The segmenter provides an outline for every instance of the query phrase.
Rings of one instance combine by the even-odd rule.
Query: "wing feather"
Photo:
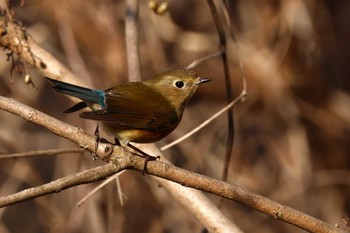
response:
[[[133,95],[132,99],[122,94],[109,91],[111,92],[106,92],[105,99],[106,109],[80,113],[80,117],[103,122],[114,127],[122,129],[142,129],[154,131],[159,131],[166,130],[170,127],[172,127],[177,124],[179,120],[174,109],[167,103],[162,102],[161,96],[156,93],[148,93],[148,95],[137,96]],[[154,100],[160,102],[160,104],[155,104]]]

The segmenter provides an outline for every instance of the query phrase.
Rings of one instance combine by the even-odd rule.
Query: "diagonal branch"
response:
[[[81,85],[83,83],[79,83],[73,74],[67,69],[49,53],[40,47],[22,25],[17,21],[13,20],[12,16],[13,14],[9,8],[6,0],[0,0],[0,46],[10,51],[11,51],[12,57],[15,53],[20,59],[20,60],[30,65],[37,70],[44,76],[47,76],[55,79],[59,79]]]
[[[6,196],[0,197],[0,207],[4,207],[10,205],[22,202],[31,199],[46,195],[52,193],[56,193],[74,186],[90,183],[102,180],[111,175],[118,172],[123,169],[126,164],[126,163],[117,167],[111,164],[109,164],[88,170],[58,179],[49,183],[36,187],[31,188]]]
[[[192,210],[195,209],[194,214],[206,227],[209,231],[213,231],[218,227],[226,229],[231,229],[231,232],[241,232],[231,223],[225,218],[217,208],[203,196],[197,197],[193,200],[189,194],[181,195],[185,190],[195,191],[181,186],[181,185],[212,193],[219,196],[236,201],[259,211],[273,217],[304,229],[310,232],[342,232],[342,231],[324,222],[287,206],[281,204],[232,184],[214,179],[192,172],[182,169],[161,161],[149,161],[147,169],[149,174],[160,178],[156,178],[164,187],[173,186],[171,190],[177,190],[171,194],[175,196],[180,195],[182,199],[178,198],[180,202],[186,203],[187,199],[192,202],[192,206],[186,206]],[[99,144],[97,151],[95,151],[95,138],[83,132],[82,130],[58,120],[9,98],[4,97],[0,97],[0,109],[13,113],[27,120],[42,126],[54,133],[64,137],[93,152],[106,161],[113,163],[113,165],[108,165],[80,173],[75,178],[75,175],[63,178],[45,185],[23,191],[19,193],[0,198],[0,206],[16,203],[16,200],[21,201],[32,198],[59,191],[66,188],[99,180],[109,176],[123,169],[132,169],[142,172],[144,168],[144,159],[138,156],[133,155],[121,147],[114,146],[112,149],[108,144]],[[140,145],[140,149],[145,150],[146,153],[159,154],[155,147],[150,151],[150,145]],[[208,211],[215,214],[215,218],[207,219],[207,215],[204,213]],[[206,207],[199,210],[196,207],[204,206]],[[182,185],[173,184],[171,181],[175,182]],[[191,192],[192,196],[196,192]]]

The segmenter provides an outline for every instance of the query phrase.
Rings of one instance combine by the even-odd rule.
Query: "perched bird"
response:
[[[194,71],[186,69],[173,69],[158,74],[153,78],[145,81],[135,82],[128,82],[108,89],[104,91],[91,89],[47,78],[53,84],[53,88],[58,92],[79,98],[83,101],[64,111],[67,113],[74,112],[89,106],[91,111],[82,112],[79,117],[99,121],[102,129],[120,141],[122,145],[130,145],[129,142],[142,143],[150,143],[155,142],[165,137],[176,128],[182,117],[185,106],[196,90],[199,84],[210,81],[210,79],[204,78],[200,78]]]

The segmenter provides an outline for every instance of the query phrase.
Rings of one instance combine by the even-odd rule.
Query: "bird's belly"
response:
[[[172,129],[168,131],[164,131],[156,132],[147,130],[139,129],[129,129],[131,130],[120,129],[103,124],[102,123],[102,128],[108,133],[112,136],[119,139],[119,140],[138,143],[152,143],[162,139],[163,138],[169,134],[172,130]]]
[[[135,130],[137,129],[133,130],[120,131],[117,135],[114,135],[118,138],[123,140],[123,139],[131,142],[140,143],[152,143],[157,141],[165,137],[168,133],[165,136],[164,133],[157,133],[149,131],[143,130]]]

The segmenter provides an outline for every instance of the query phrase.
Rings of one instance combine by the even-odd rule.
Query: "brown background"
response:
[[[281,1],[267,0],[259,1],[230,1],[231,9],[232,28],[238,40],[245,65],[248,85],[248,96],[245,102],[235,107],[235,137],[234,152],[230,167],[229,181],[333,224],[344,225],[342,218],[350,214],[350,149],[350,82],[348,76],[350,69],[350,1],[305,1],[301,0]],[[75,204],[97,184],[86,185],[5,208],[0,209],[0,232],[201,232],[202,225],[151,179],[136,172],[129,171],[120,176],[122,188],[126,198],[123,208],[118,201],[115,181],[110,184],[77,209]],[[89,85],[98,89],[105,89],[127,80],[127,73],[124,25],[125,1],[91,1],[77,0],[43,1],[25,1],[23,8],[13,2],[16,18],[23,23],[35,40]],[[148,1],[140,1],[140,49],[143,77],[148,78],[160,71],[173,67],[184,67],[192,61],[217,51],[218,41],[215,26],[206,1],[169,1],[169,12],[164,16],[157,16],[147,7]],[[95,161],[86,153],[82,155],[74,154],[30,159],[0,160],[0,195],[8,194],[103,164],[99,161]],[[95,122],[79,119],[78,114],[65,115],[61,113],[72,104],[69,99],[54,92],[49,85],[36,71],[26,67],[35,84],[35,88],[23,82],[23,74],[17,73],[10,75],[11,62],[6,62],[6,51],[0,52],[0,94],[11,97],[66,122],[79,126],[93,134]],[[194,136],[164,153],[178,166],[216,178],[220,178],[227,131],[226,116],[221,116]],[[194,68],[200,76],[212,78],[212,82],[201,86],[185,112],[182,122],[176,131],[157,144],[164,145],[189,131],[225,105],[226,101],[222,63],[219,58],[214,58]],[[5,112],[0,112],[0,153],[23,152],[33,150],[74,147],[72,143],[53,135],[46,130]],[[224,213],[246,232],[304,232],[296,228],[230,201],[224,201]],[[241,92],[241,78],[236,52],[231,40],[229,54],[234,96]],[[24,69],[17,60],[17,72]],[[215,202],[218,197],[210,196]]]

